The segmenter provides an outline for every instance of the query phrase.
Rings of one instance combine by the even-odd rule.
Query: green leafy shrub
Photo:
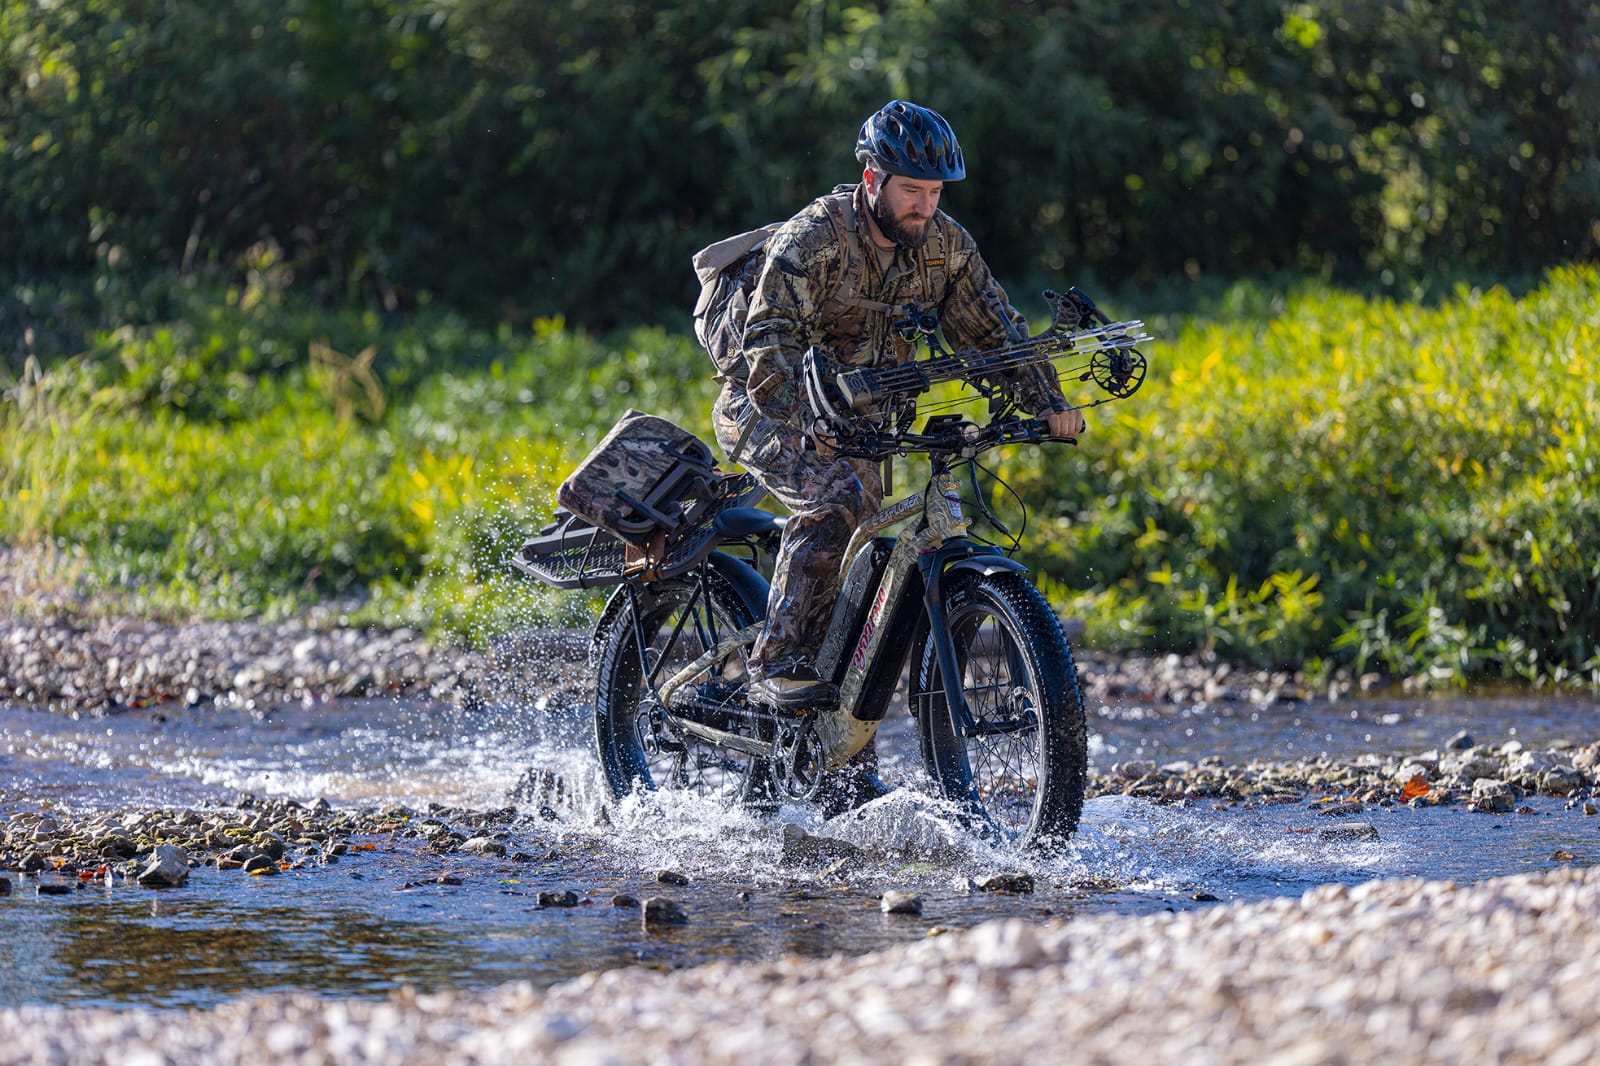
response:
[[[1307,284],[1273,295],[1254,285],[1232,293],[1211,313],[1160,325],[1145,388],[1132,399],[1095,410],[1080,449],[1014,450],[998,468],[1031,508],[1023,554],[1060,608],[1087,619],[1089,640],[1104,647],[1212,650],[1265,664],[1326,669],[1342,665],[1451,682],[1487,675],[1573,684],[1600,671],[1600,462],[1592,429],[1600,412],[1593,353],[1600,349],[1600,272],[1579,265],[1554,270],[1526,294],[1462,287],[1446,300],[1400,303]],[[137,592],[146,606],[178,612],[280,614],[329,597],[348,600],[356,617],[427,626],[480,641],[532,620],[581,623],[591,605],[585,598],[550,595],[508,577],[504,558],[549,515],[555,485],[627,406],[653,410],[704,434],[715,389],[706,358],[690,338],[652,327],[592,338],[553,319],[483,330],[441,311],[402,320],[319,310],[292,294],[251,302],[223,291],[210,302],[184,296],[179,319],[96,333],[86,351],[8,380],[0,410],[0,538],[80,547],[105,580]],[[312,365],[319,344],[356,363],[363,354],[384,403],[365,410]]]

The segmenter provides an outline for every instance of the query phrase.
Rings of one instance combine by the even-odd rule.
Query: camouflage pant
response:
[[[804,656],[814,661],[828,629],[841,584],[840,568],[849,539],[861,522],[878,511],[882,498],[881,474],[875,462],[824,456],[807,448],[804,433],[791,423],[761,417],[752,407],[740,381],[728,381],[713,408],[713,424],[719,444],[731,459],[742,434],[744,441],[737,460],[790,512],[777,554],[767,610],[766,627],[752,650],[752,661],[773,666],[788,656]]]

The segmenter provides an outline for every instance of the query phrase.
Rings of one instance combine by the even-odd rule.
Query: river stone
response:
[[[276,833],[269,831],[260,831],[253,837],[251,843],[258,850],[274,860],[280,859],[284,853],[285,847],[283,838]]]
[[[1584,786],[1584,779],[1578,771],[1564,766],[1553,766],[1537,774],[1537,789],[1543,795],[1566,797]]]
[[[0,896],[9,896],[12,892],[12,882],[6,878],[0,878]]]
[[[578,896],[570,890],[554,891],[545,890],[537,893],[537,905],[541,908],[565,908],[576,907],[579,901]]]
[[[239,864],[245,874],[265,873],[276,870],[276,864],[272,858],[266,855],[254,854]]]
[[[782,830],[781,862],[787,865],[823,866],[841,859],[854,860],[861,858],[862,853],[860,848],[846,841],[809,834],[801,827],[792,823],[785,823]]]
[[[1475,746],[1473,738],[1469,733],[1462,731],[1452,736],[1446,743],[1445,747],[1450,750],[1460,750],[1469,749]]]
[[[1372,824],[1364,822],[1348,822],[1339,825],[1324,827],[1318,833],[1319,839],[1326,841],[1350,841],[1379,840],[1379,833]]]
[[[477,836],[465,840],[460,847],[460,851],[485,856],[505,856],[507,850],[505,845],[486,836]]]
[[[656,874],[656,881],[662,884],[676,886],[685,886],[690,883],[689,878],[680,872],[667,869],[663,869]]]
[[[1018,872],[995,873],[976,882],[976,888],[985,892],[1015,894],[1029,894],[1035,890],[1034,878],[1027,872]]]
[[[664,897],[653,897],[644,901],[642,912],[642,922],[644,927],[686,924],[689,918],[683,907],[675,901]]]
[[[1497,778],[1502,768],[1502,761],[1481,749],[1473,749],[1448,755],[1441,760],[1440,767],[1442,772],[1455,775],[1466,781],[1471,781],[1480,778]]]
[[[1515,799],[1514,792],[1511,786],[1500,780],[1488,778],[1480,778],[1473,782],[1471,804],[1476,811],[1487,813],[1507,813],[1513,810]]]
[[[612,898],[612,906],[616,908],[629,909],[636,908],[640,905],[637,898],[629,894],[618,892]]]
[[[169,844],[160,844],[154,848],[148,865],[138,874],[137,883],[144,887],[174,887],[184,884],[189,874],[187,855],[182,848]]]
[[[110,858],[126,859],[134,857],[137,853],[137,847],[133,840],[122,834],[112,833],[101,837],[96,843],[95,848],[100,855]]]
[[[888,889],[881,897],[880,905],[883,913],[888,914],[920,916],[923,911],[923,903],[920,897],[913,894]]]

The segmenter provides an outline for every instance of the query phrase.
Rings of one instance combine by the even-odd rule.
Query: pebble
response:
[[[153,848],[147,866],[137,875],[137,883],[143,887],[154,888],[181,886],[189,877],[188,857],[184,849],[170,844],[161,844]]]
[[[1319,839],[1331,841],[1372,841],[1380,839],[1378,831],[1372,824],[1364,822],[1350,822],[1339,825],[1320,828],[1318,835]]]
[[[663,897],[652,897],[644,901],[642,909],[642,921],[645,928],[668,925],[681,925],[688,923],[688,915],[684,908],[676,901]]]
[[[1033,876],[1025,872],[1005,872],[990,875],[977,881],[976,888],[985,892],[1015,894],[1028,894],[1035,891],[1035,882]]]
[[[883,892],[880,902],[881,911],[886,914],[920,916],[923,912],[923,902],[921,898],[914,894],[893,890]]]

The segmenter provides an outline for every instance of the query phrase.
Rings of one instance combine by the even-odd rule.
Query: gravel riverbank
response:
[[[186,1014],[29,1008],[0,1011],[0,1061],[12,1063],[517,1063],[816,1063],[886,1061],[922,1064],[1077,1062],[1304,1063],[1518,1063],[1575,1066],[1600,1058],[1600,869],[1567,869],[1462,887],[1442,882],[1378,881],[1356,887],[1324,886],[1295,899],[1134,918],[1091,918],[1042,926],[1007,920],[859,958],[711,965],[669,974],[627,968],[591,975],[544,990],[514,984],[486,993],[398,994],[382,1001],[328,1001],[305,995],[257,996]]]

